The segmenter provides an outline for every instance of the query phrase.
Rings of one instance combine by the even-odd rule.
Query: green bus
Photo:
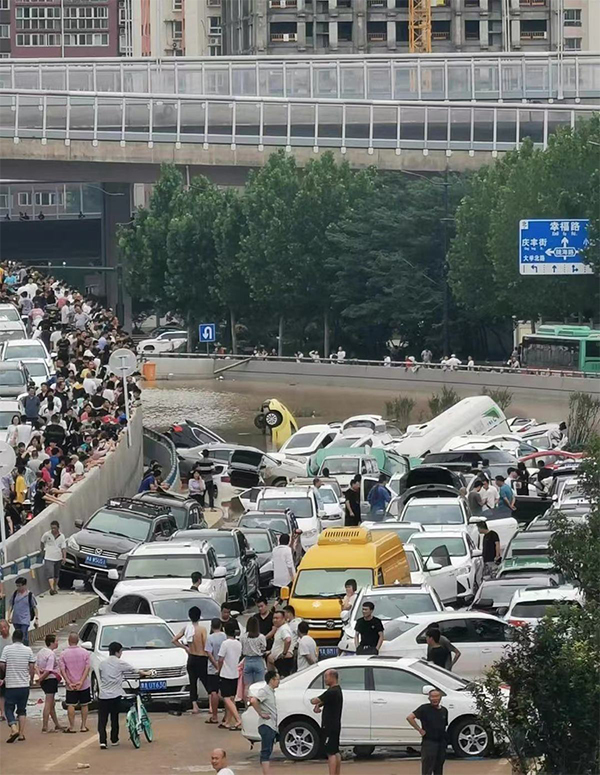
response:
[[[520,360],[521,368],[544,369],[567,371],[600,372],[600,331],[586,326],[548,325],[540,325],[535,334],[523,336],[521,344],[521,356]]]

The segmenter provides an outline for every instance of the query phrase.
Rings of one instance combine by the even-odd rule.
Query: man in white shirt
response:
[[[496,506],[499,500],[499,490],[486,478],[482,478],[483,486],[480,492],[482,503],[484,509],[495,509]]]
[[[220,748],[215,748],[211,754],[211,764],[214,770],[220,775],[235,775],[233,771],[228,766],[226,751]]]
[[[287,677],[292,673],[293,667],[293,659],[292,634],[288,624],[285,623],[284,613],[281,611],[274,611],[273,618],[274,636],[271,651],[267,653],[268,663],[271,669],[276,669],[282,677]]]
[[[298,627],[298,633],[299,637],[298,644],[298,652],[297,669],[300,671],[318,662],[318,648],[314,639],[308,635],[309,629],[309,624],[305,621],[301,621]]]
[[[281,676],[275,671],[268,671],[265,675],[265,684],[254,690],[254,694],[249,699],[250,704],[258,714],[260,719],[258,729],[261,739],[260,763],[263,775],[270,775],[270,760],[275,742],[278,735],[277,712],[275,690],[279,685]]]
[[[292,551],[289,545],[290,539],[289,535],[285,534],[281,534],[279,538],[279,545],[274,548],[272,553],[273,573],[273,586],[279,591],[283,587],[289,586],[294,577],[295,570]]]
[[[227,637],[220,647],[218,654],[219,680],[219,687],[226,711],[224,721],[218,726],[233,730],[241,728],[241,720],[235,702],[239,675],[238,668],[242,650],[241,644],[236,638],[237,624],[231,620],[226,622],[224,629]]]
[[[15,628],[12,638],[12,644],[5,646],[0,657],[0,663],[4,667],[5,708],[6,718],[11,731],[7,743],[14,743],[17,739],[25,740],[24,734],[26,717],[26,709],[29,696],[30,685],[34,677],[36,660],[31,648],[23,643],[23,631]],[[15,718],[15,708],[17,714]]]
[[[457,358],[456,354],[451,354],[451,357],[447,360],[447,364],[450,368],[452,370],[457,370],[460,365],[462,364],[461,360]]]
[[[346,352],[340,345],[338,348],[337,355],[337,360],[339,364],[343,363],[346,357]]]
[[[284,617],[286,623],[290,629],[292,636],[292,651],[296,649],[298,641],[298,627],[302,620],[300,617],[296,617],[294,607],[288,604],[284,608]]]
[[[123,678],[126,673],[138,673],[142,678],[151,674],[145,671],[139,671],[134,667],[121,659],[123,645],[115,641],[108,644],[109,657],[99,664],[98,734],[101,749],[107,749],[107,739],[106,728],[109,717],[111,721],[111,745],[116,747],[119,743],[119,713],[123,688]]]
[[[44,565],[48,580],[51,595],[57,594],[57,586],[61,567],[66,558],[66,550],[67,546],[65,537],[60,531],[59,521],[53,520],[50,525],[50,530],[46,532],[41,536],[40,543],[41,549],[44,554]]]

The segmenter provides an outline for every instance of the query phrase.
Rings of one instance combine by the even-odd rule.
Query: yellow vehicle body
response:
[[[327,529],[320,534],[317,545],[310,548],[301,561],[291,589],[282,589],[282,597],[289,596],[289,603],[295,608],[296,616],[308,621],[309,633],[318,643],[335,645],[342,635],[341,600],[344,593],[344,584],[347,579],[354,578],[359,588],[369,585],[397,584],[411,584],[410,571],[402,543],[396,534],[357,527]]]
[[[256,419],[261,418],[260,422],[255,422],[259,428],[263,421],[263,426],[270,430],[272,441],[277,450],[298,430],[298,424],[293,415],[285,405],[276,399],[269,399],[264,401],[261,407],[261,412]]]

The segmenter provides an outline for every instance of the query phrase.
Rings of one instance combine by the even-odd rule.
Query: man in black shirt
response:
[[[422,775],[442,775],[447,745],[447,737],[448,713],[447,709],[441,706],[442,693],[436,689],[432,689],[429,693],[429,704],[423,704],[407,716],[407,721],[422,736],[421,759],[422,767],[421,771]],[[421,722],[421,726],[417,723],[417,719]]]
[[[483,572],[484,578],[493,578],[496,571],[496,563],[501,559],[500,540],[498,534],[488,528],[487,522],[477,522],[478,533],[483,536],[482,543],[482,553],[484,564],[484,568]]]
[[[264,635],[267,640],[267,650],[271,649],[273,642],[273,637],[268,637],[273,629],[273,611],[269,609],[267,600],[264,596],[257,600],[257,605],[258,613],[253,616],[257,621],[260,634]]]
[[[342,690],[338,681],[338,671],[329,668],[324,675],[324,683],[328,688],[323,694],[310,700],[314,707],[314,712],[318,714],[323,710],[322,721],[322,730],[324,749],[328,759],[329,775],[340,775],[341,769],[341,757],[339,749],[339,742],[341,731],[341,720],[343,705],[343,699]]]
[[[345,526],[359,526],[361,522],[360,486],[360,479],[355,478],[350,484],[349,489],[345,491]]]
[[[383,642],[384,636],[384,629],[382,621],[373,615],[375,605],[369,601],[364,601],[362,605],[362,617],[356,621],[355,628],[355,646],[357,654],[377,654]]]
[[[231,611],[231,606],[228,602],[224,602],[221,606],[221,614],[220,621],[221,619],[222,630],[225,631],[225,625],[229,622],[233,623],[236,629],[235,633],[236,637],[239,637],[241,633],[240,626],[236,618],[232,616]]]

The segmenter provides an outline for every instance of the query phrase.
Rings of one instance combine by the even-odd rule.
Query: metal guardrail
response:
[[[414,362],[409,365],[403,361],[393,361],[389,364],[379,360],[346,358],[341,363],[336,360],[324,359],[315,360],[307,357],[300,359],[294,357],[280,356],[216,355],[207,355],[203,353],[186,353],[171,352],[167,353],[154,353],[143,356],[146,360],[182,358],[187,359],[209,359],[219,363],[226,360],[251,361],[262,361],[283,362],[315,365],[354,366],[376,366],[384,368],[399,369],[413,373],[420,371],[435,370],[446,373],[450,376],[455,373],[465,372],[472,373],[498,373],[520,375],[584,378],[593,378],[600,379],[600,372],[586,372],[567,369],[562,370],[552,369],[539,369],[527,367],[517,369],[499,365],[489,364],[475,365],[471,367],[464,365],[450,367],[437,363]]]
[[[0,559],[2,562],[0,565],[1,570],[4,578],[13,575],[19,575],[24,571],[30,570],[33,566],[39,566],[43,565],[43,555],[40,550],[18,558],[5,564],[2,549],[0,546]]]
[[[259,56],[194,58],[190,57],[147,58],[51,59],[16,59],[0,60],[0,88],[81,91],[93,91],[180,95],[281,97],[285,98],[460,100],[544,100],[561,99],[578,100],[600,97],[600,52],[531,52],[527,53],[477,53],[311,56]]]
[[[591,117],[600,106],[566,105],[534,105],[457,102],[443,104],[433,101],[386,101],[354,102],[342,100],[229,97],[198,98],[192,95],[157,95],[33,90],[21,91],[0,89],[0,136],[12,138],[15,143],[27,138],[64,140],[67,146],[73,140],[90,140],[95,146],[101,141],[146,142],[150,148],[156,143],[212,145],[254,146],[261,150],[266,146],[329,148],[366,148],[370,154],[376,149],[393,149],[399,154],[404,149],[438,150],[492,151],[507,151],[518,147],[526,136],[539,146],[546,149],[549,136],[560,127],[574,127],[578,120]]]
[[[176,448],[172,441],[166,436],[144,426],[143,430],[144,440],[146,444],[146,439],[150,439],[155,443],[166,449],[168,453],[170,462],[170,467],[168,472],[164,478],[165,484],[171,487],[179,482],[179,463]],[[157,455],[155,459],[159,459]]]

